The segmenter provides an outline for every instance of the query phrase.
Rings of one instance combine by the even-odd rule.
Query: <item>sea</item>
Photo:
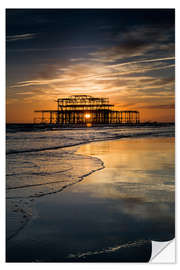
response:
[[[140,150],[142,143],[147,149],[143,150],[145,160],[150,151],[142,139],[163,139],[175,137],[175,130],[174,125],[150,125],[109,127],[71,128],[45,127],[29,125],[15,124],[9,124],[6,128],[6,221],[7,261],[79,261],[83,260],[88,261],[98,261],[97,254],[100,254],[100,261],[106,260],[104,253],[112,253],[117,251],[119,246],[125,248],[129,245],[130,249],[136,246],[135,242],[128,241],[123,242],[119,245],[113,237],[111,243],[106,246],[106,244],[97,252],[98,247],[89,245],[85,250],[80,248],[64,251],[60,254],[55,252],[45,258],[43,254],[37,255],[31,255],[23,254],[22,250],[26,248],[21,244],[28,245],[29,240],[25,240],[25,233],[27,229],[35,220],[39,220],[39,213],[36,206],[36,202],[43,203],[47,206],[47,198],[55,198],[60,203],[61,197],[66,199],[70,197],[68,190],[70,190],[71,197],[70,202],[73,203],[74,194],[80,198],[83,190],[78,191],[78,186],[83,183],[101,173],[101,179],[106,179],[108,174],[105,174],[105,170],[113,159],[113,155],[109,160],[104,161],[101,154],[106,145],[106,152],[114,153],[118,146],[113,145],[114,141],[124,142],[127,148],[131,141],[134,149],[128,158],[130,161],[134,151]],[[166,240],[174,237],[174,220],[174,193],[174,159],[166,157],[166,152],[161,145],[162,158],[165,165],[163,171],[151,170],[151,177],[153,174],[153,179],[157,179],[157,190],[149,190],[151,198],[147,203],[150,203],[158,191],[164,194],[162,197],[170,207],[166,210],[172,209],[170,226],[171,228]],[[118,168],[121,173],[115,176],[111,173],[111,183],[116,190],[115,194],[121,192],[120,200],[116,195],[116,201],[121,201],[126,197],[128,193],[132,196],[135,191],[132,188],[132,179],[136,176],[130,175],[128,181],[127,165],[128,161],[122,153],[127,153],[129,148],[124,149],[119,147],[118,155],[124,158],[120,161],[124,166]],[[140,176],[139,180],[135,182],[136,192],[142,190],[142,184]],[[127,180],[120,184],[122,189],[116,188],[117,181],[120,177]],[[168,154],[173,155],[174,144],[168,144]],[[148,175],[147,182],[147,188],[152,187],[152,181]],[[97,181],[95,186],[86,185],[86,194],[88,189],[96,189]],[[117,226],[117,220],[114,224],[111,217],[109,228],[111,232],[111,226]],[[113,195],[109,195],[108,199],[106,194],[106,199],[112,201],[107,206],[112,204]],[[74,230],[73,220],[71,217],[71,226],[68,231]],[[18,242],[21,238],[21,235],[24,235],[21,243],[18,251]],[[149,166],[146,164],[141,166],[142,172],[138,171],[139,175],[143,175],[143,166]],[[103,200],[102,192],[96,193],[95,197],[99,196]],[[102,144],[102,150],[98,150],[100,154],[95,153],[97,147],[101,148]],[[86,242],[91,240],[92,235],[85,238]],[[110,262],[119,260],[108,257]],[[158,143],[156,142],[150,146],[158,147]],[[137,245],[145,240],[139,239]],[[53,214],[47,211],[46,214],[48,216]],[[72,240],[74,246],[75,239],[73,235]],[[79,255],[76,257],[75,253],[87,255]],[[117,170],[118,166],[112,165]],[[113,184],[112,179],[117,179]],[[12,251],[16,246],[16,252]],[[67,241],[72,241],[69,237]],[[92,194],[87,196],[91,198]],[[89,149],[88,147],[95,145]],[[51,245],[49,242],[49,250]]]

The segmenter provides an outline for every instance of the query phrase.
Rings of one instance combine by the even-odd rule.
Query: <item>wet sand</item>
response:
[[[105,168],[101,170],[97,171],[86,177],[80,182],[66,189],[62,192],[45,196],[36,200],[33,210],[33,217],[19,233],[7,242],[7,261],[24,261],[28,262],[32,261],[47,262],[78,261],[109,261],[132,262],[144,262],[149,261],[151,254],[151,240],[162,241],[167,241],[174,238],[174,138],[162,138],[155,138],[124,139],[111,141],[98,142],[82,145],[76,153],[79,154],[94,156],[102,160]]]

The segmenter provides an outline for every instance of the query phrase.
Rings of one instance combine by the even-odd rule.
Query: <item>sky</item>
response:
[[[109,97],[110,103],[115,105],[116,110],[139,110],[141,121],[148,121],[169,122],[174,121],[175,69],[175,14],[174,9],[6,9],[6,96],[7,102],[6,117],[7,123],[32,123],[35,116],[34,110],[49,109],[56,109],[56,99],[76,94],[85,94],[97,97]]]

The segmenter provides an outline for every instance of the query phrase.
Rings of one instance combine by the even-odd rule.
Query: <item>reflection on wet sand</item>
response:
[[[173,202],[174,196],[174,138],[142,138],[140,139],[133,139],[129,140],[125,139],[113,141],[98,142],[81,146],[77,153],[90,156],[95,156],[101,159],[104,163],[105,169],[89,176],[83,184],[86,189],[93,193],[93,196],[115,198],[120,198],[128,199],[132,198],[137,201],[156,202]],[[95,184],[97,188],[93,188]],[[79,186],[76,187],[78,190]]]
[[[113,141],[96,142],[90,144],[82,145],[76,153],[80,166],[92,167],[87,158],[85,165],[80,158],[87,155],[96,157],[96,161],[101,159],[106,167],[87,176],[80,182],[59,193],[57,193],[52,196],[45,196],[36,202],[36,210],[39,216],[32,220],[24,229],[21,233],[8,242],[7,251],[8,257],[8,261],[37,261],[46,262],[81,261],[92,262],[96,261],[143,262],[149,261],[151,254],[151,240],[162,241],[168,241],[174,237],[174,138],[148,138],[124,139]]]
[[[85,182],[80,185],[75,187],[74,192],[86,192],[91,198],[101,198],[110,201],[111,206],[115,212],[125,214],[135,218],[137,220],[144,222],[149,222],[152,226],[152,234],[149,236],[151,240],[154,234],[156,239],[163,241],[174,237],[174,138],[155,138],[125,139],[113,141],[100,142],[84,145],[79,149],[78,153],[91,156],[95,156],[104,161],[105,168],[87,177]],[[162,231],[164,227],[166,231]]]

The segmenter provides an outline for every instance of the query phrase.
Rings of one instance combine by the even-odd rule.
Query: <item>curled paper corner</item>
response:
[[[164,242],[152,241],[152,252],[150,262],[153,263],[175,263],[175,239],[172,240]]]

